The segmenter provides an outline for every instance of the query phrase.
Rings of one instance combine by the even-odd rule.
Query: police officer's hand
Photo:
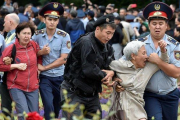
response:
[[[50,53],[50,47],[47,45],[45,45],[41,50],[41,55],[46,55]]]
[[[41,65],[42,64],[38,64],[38,70],[41,71],[45,71],[46,69],[46,67]]]
[[[3,60],[6,65],[10,65],[12,61],[12,58],[8,57],[4,57]]]
[[[114,77],[114,72],[111,70],[101,70],[106,73],[106,76],[101,80],[103,84],[104,84],[109,87],[113,86],[115,82],[111,82],[112,80],[113,75]]]
[[[149,62],[156,64],[160,62],[161,60],[157,53],[151,53],[148,59]]]
[[[159,42],[158,40],[158,45],[160,48],[162,53],[165,53],[166,52],[166,48],[167,44],[164,40],[160,40]]]

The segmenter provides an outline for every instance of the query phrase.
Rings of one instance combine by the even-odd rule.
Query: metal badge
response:
[[[59,7],[58,6],[58,3],[54,3],[53,6],[55,8]]]
[[[158,11],[154,13],[153,16],[161,16],[162,14],[162,13]]]
[[[109,22],[109,18],[106,18],[106,22]]]
[[[155,4],[154,6],[155,10],[160,10],[160,5],[159,4]]]

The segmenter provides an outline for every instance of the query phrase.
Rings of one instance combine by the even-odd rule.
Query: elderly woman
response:
[[[2,56],[0,59],[0,71],[8,71],[7,76],[7,86],[8,88],[13,101],[16,103],[16,109],[18,113],[22,113],[25,111],[26,113],[34,111],[38,111],[38,106],[39,108],[38,101],[39,100],[38,93],[39,83],[38,79],[37,54],[41,52],[40,51],[39,47],[34,41],[30,41],[32,35],[34,34],[35,30],[32,24],[27,22],[18,25],[16,29],[16,38],[15,43],[9,46],[3,51]],[[9,65],[5,65],[5,63],[2,58],[8,57],[6,56],[11,57],[15,45],[16,49],[14,61],[15,62]],[[23,120],[24,118],[25,117],[21,116],[20,115],[19,120]]]
[[[109,68],[115,71],[118,78],[122,79],[121,86],[125,87],[125,90],[119,93],[114,90],[111,97],[112,106],[110,107],[110,111],[124,110],[127,118],[127,120],[146,120],[147,116],[145,111],[143,107],[144,105],[143,94],[146,86],[149,80],[154,73],[159,69],[156,64],[160,63],[162,60],[168,62],[168,58],[167,53],[165,47],[166,47],[166,43],[163,40],[159,41],[159,46],[161,50],[162,54],[161,55],[161,60],[159,57],[156,53],[152,53],[149,57],[147,56],[145,47],[145,43],[144,43],[140,41],[133,41],[127,44],[127,45],[124,49],[124,55],[126,59],[121,59],[112,61]],[[118,97],[119,99],[115,98]],[[151,62],[146,62],[149,61]]]

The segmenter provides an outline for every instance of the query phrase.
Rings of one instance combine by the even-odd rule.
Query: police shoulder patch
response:
[[[173,38],[169,36],[168,36],[167,40],[175,45],[178,45],[180,43],[178,41]]]
[[[35,33],[36,35],[41,34],[42,34],[44,33],[44,29],[40,29],[42,30],[36,30]]]
[[[67,34],[65,31],[59,30],[57,32],[58,35],[65,37]]]
[[[174,56],[176,60],[180,60],[180,51],[174,51]]]
[[[69,50],[71,47],[71,42],[69,41],[67,41],[66,45]]]

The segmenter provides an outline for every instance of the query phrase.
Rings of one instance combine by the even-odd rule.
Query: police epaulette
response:
[[[136,39],[136,41],[140,41],[143,42],[147,40],[147,37],[142,37],[144,38],[140,38]]]
[[[63,36],[64,38],[67,34],[65,31],[59,30],[58,29],[57,34]]]
[[[44,33],[44,29],[40,29],[42,30],[36,30],[35,33],[36,35],[41,34],[42,34]]]
[[[168,36],[167,40],[175,45],[178,45],[180,43],[178,41],[170,36]]]

